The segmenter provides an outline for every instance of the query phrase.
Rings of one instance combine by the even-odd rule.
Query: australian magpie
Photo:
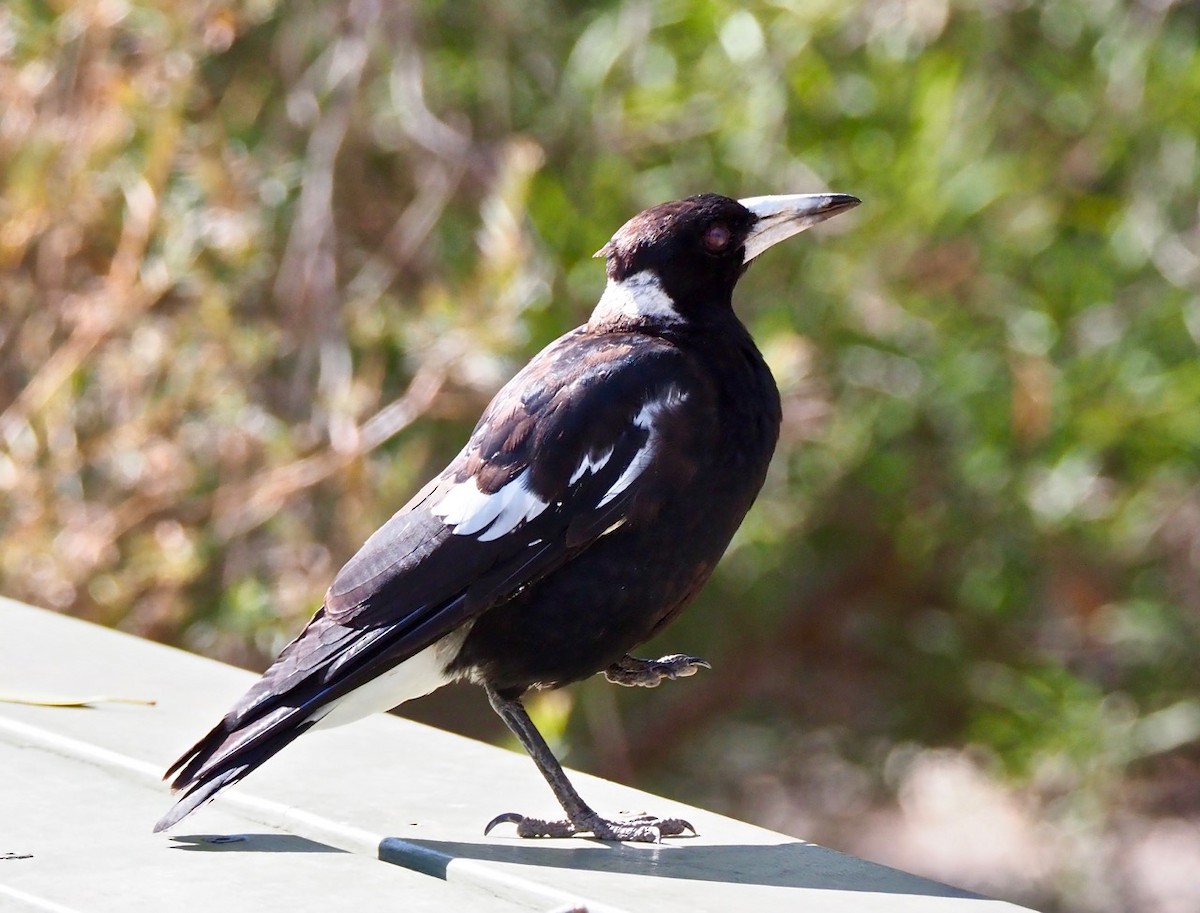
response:
[[[521,704],[530,689],[557,688],[600,672],[617,685],[648,686],[691,674],[708,663],[682,654],[647,661],[627,652],[669,624],[704,585],[763,484],[782,418],[775,381],[746,329],[732,311],[732,290],[750,262],[770,246],[861,202],[845,194],[778,195],[740,200],[707,194],[655,206],[630,219],[596,255],[607,260],[607,286],[588,322],[550,344],[497,393],[456,459],[373,534],[336,576],[314,618],[218,724],[177,760],[166,775],[181,796],[154,828],[163,831],[253,770],[309,728],[335,726],[390,708],[460,678],[476,682],[540,769],[567,816],[557,822],[504,813],[487,826],[510,821],[524,837],[590,834],[604,840],[655,841],[693,829],[686,821],[643,816],[622,820],[602,819],[575,791]]]

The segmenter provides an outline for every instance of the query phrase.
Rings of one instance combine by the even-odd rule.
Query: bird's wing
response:
[[[645,482],[669,473],[673,488],[693,470],[687,444],[696,434],[697,403],[686,401],[708,391],[686,374],[687,362],[668,345],[612,340],[573,341],[568,337],[533,362],[495,397],[460,456],[366,542],[335,578],[324,603],[331,620],[357,627],[408,623],[462,596],[465,614],[473,616],[549,572],[614,526],[654,510]]]
[[[214,783],[234,765],[250,761],[237,779],[318,720],[324,707],[405,661],[475,617],[558,568],[616,526],[651,516],[658,508],[658,486],[646,484],[655,478],[672,490],[695,470],[690,454],[698,426],[715,414],[708,390],[674,346],[648,337],[591,337],[577,331],[552,344],[495,396],[459,457],[374,534],[336,576],[320,612],[215,729],[174,765],[176,788]]]

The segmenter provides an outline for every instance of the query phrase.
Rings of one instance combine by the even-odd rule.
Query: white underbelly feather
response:
[[[460,677],[446,673],[447,667],[457,654],[471,627],[468,623],[391,669],[345,695],[324,706],[313,714],[314,729],[325,729],[350,723],[375,713],[384,712],[412,699],[428,694]]]

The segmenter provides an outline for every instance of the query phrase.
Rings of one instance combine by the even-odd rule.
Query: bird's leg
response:
[[[711,665],[703,659],[683,654],[672,654],[656,660],[643,659],[626,655],[606,669],[603,674],[609,682],[629,687],[656,687],[665,679],[673,680],[694,675],[699,668],[711,669]]]
[[[516,823],[519,837],[569,837],[579,833],[590,833],[603,841],[661,842],[661,837],[681,835],[685,830],[695,833],[694,827],[685,820],[644,815],[616,821],[603,818],[587,805],[571,784],[545,741],[537,730],[520,700],[501,697],[492,687],[484,685],[491,705],[526,750],[546,780],[567,816],[566,820],[550,821],[530,818],[516,813],[507,813],[496,817],[485,827],[485,837],[498,823]]]

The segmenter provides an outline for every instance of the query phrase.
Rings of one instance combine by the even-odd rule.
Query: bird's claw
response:
[[[603,673],[609,682],[629,687],[656,687],[664,680],[673,680],[694,675],[700,668],[711,669],[711,665],[706,660],[684,654],[671,654],[656,660],[649,660],[626,656],[610,666]]]
[[[505,813],[496,817],[485,827],[484,835],[488,836],[494,827],[503,823],[512,823],[516,825],[517,836],[524,838],[551,837],[570,837],[579,831],[568,820],[552,821],[532,818],[516,813]]]
[[[596,816],[583,818],[578,823],[567,820],[547,820],[532,818],[515,813],[505,813],[496,817],[485,827],[484,836],[489,835],[493,828],[502,823],[516,823],[517,836],[523,838],[567,838],[582,833],[589,833],[602,841],[660,843],[663,837],[679,836],[688,831],[695,837],[698,832],[690,822],[679,818],[661,818],[646,814],[615,821]]]
[[[492,819],[485,827],[484,832],[484,837],[489,836],[491,831],[498,825],[504,823],[513,823],[518,825],[518,833],[521,824],[525,817],[517,813],[503,813]]]

